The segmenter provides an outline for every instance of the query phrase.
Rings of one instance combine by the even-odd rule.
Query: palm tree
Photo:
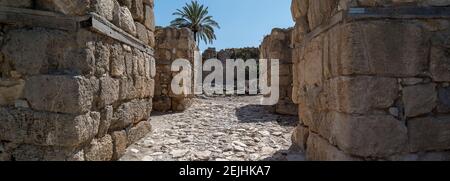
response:
[[[192,30],[194,34],[194,38],[197,43],[202,39],[206,44],[211,43],[216,39],[215,31],[214,33],[214,28],[220,28],[219,24],[213,19],[213,17],[208,15],[208,7],[203,7],[205,6],[200,4],[196,1],[191,1],[190,5],[188,3],[181,9],[177,9],[173,15],[180,16],[171,22],[172,27],[184,28],[188,28]]]

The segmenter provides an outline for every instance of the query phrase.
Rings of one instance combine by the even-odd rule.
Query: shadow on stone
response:
[[[239,121],[243,123],[247,123],[262,122],[260,123],[275,121],[282,126],[290,126],[295,127],[298,122],[298,117],[296,116],[282,115],[274,114],[273,111],[273,106],[255,105],[248,105],[246,106],[240,107],[236,109],[236,115]]]
[[[268,157],[262,159],[259,161],[305,161],[306,159],[305,154],[297,151],[295,151],[291,148],[288,150],[280,150],[276,152],[272,155]]]

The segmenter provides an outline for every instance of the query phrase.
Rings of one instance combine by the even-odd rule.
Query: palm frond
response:
[[[197,42],[203,40],[206,44],[210,43],[211,45],[216,38],[214,28],[220,29],[219,24],[214,20],[212,16],[209,16],[209,8],[193,0],[190,4],[186,2],[185,6],[180,9],[178,9],[172,14],[178,17],[172,21],[170,26],[181,28],[190,28],[194,33],[194,37]]]

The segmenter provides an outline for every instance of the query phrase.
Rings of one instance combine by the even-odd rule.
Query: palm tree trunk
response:
[[[199,43],[197,35],[199,33],[196,31],[194,31],[194,39],[197,44],[197,47],[199,47]]]

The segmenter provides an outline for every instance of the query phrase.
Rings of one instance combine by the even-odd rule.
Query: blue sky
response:
[[[291,17],[290,8],[291,0],[196,0],[209,7],[209,12],[220,25],[222,29],[218,29],[216,33],[217,39],[213,44],[206,45],[202,43],[200,45],[201,51],[208,47],[216,47],[218,50],[226,48],[235,48],[251,46],[256,47],[260,44],[264,36],[270,33],[272,28],[278,27],[281,28],[285,28],[293,26],[294,24]],[[156,26],[168,26],[172,20],[176,17],[171,14],[177,9],[182,7],[186,3],[192,0],[155,0],[155,6]]]

